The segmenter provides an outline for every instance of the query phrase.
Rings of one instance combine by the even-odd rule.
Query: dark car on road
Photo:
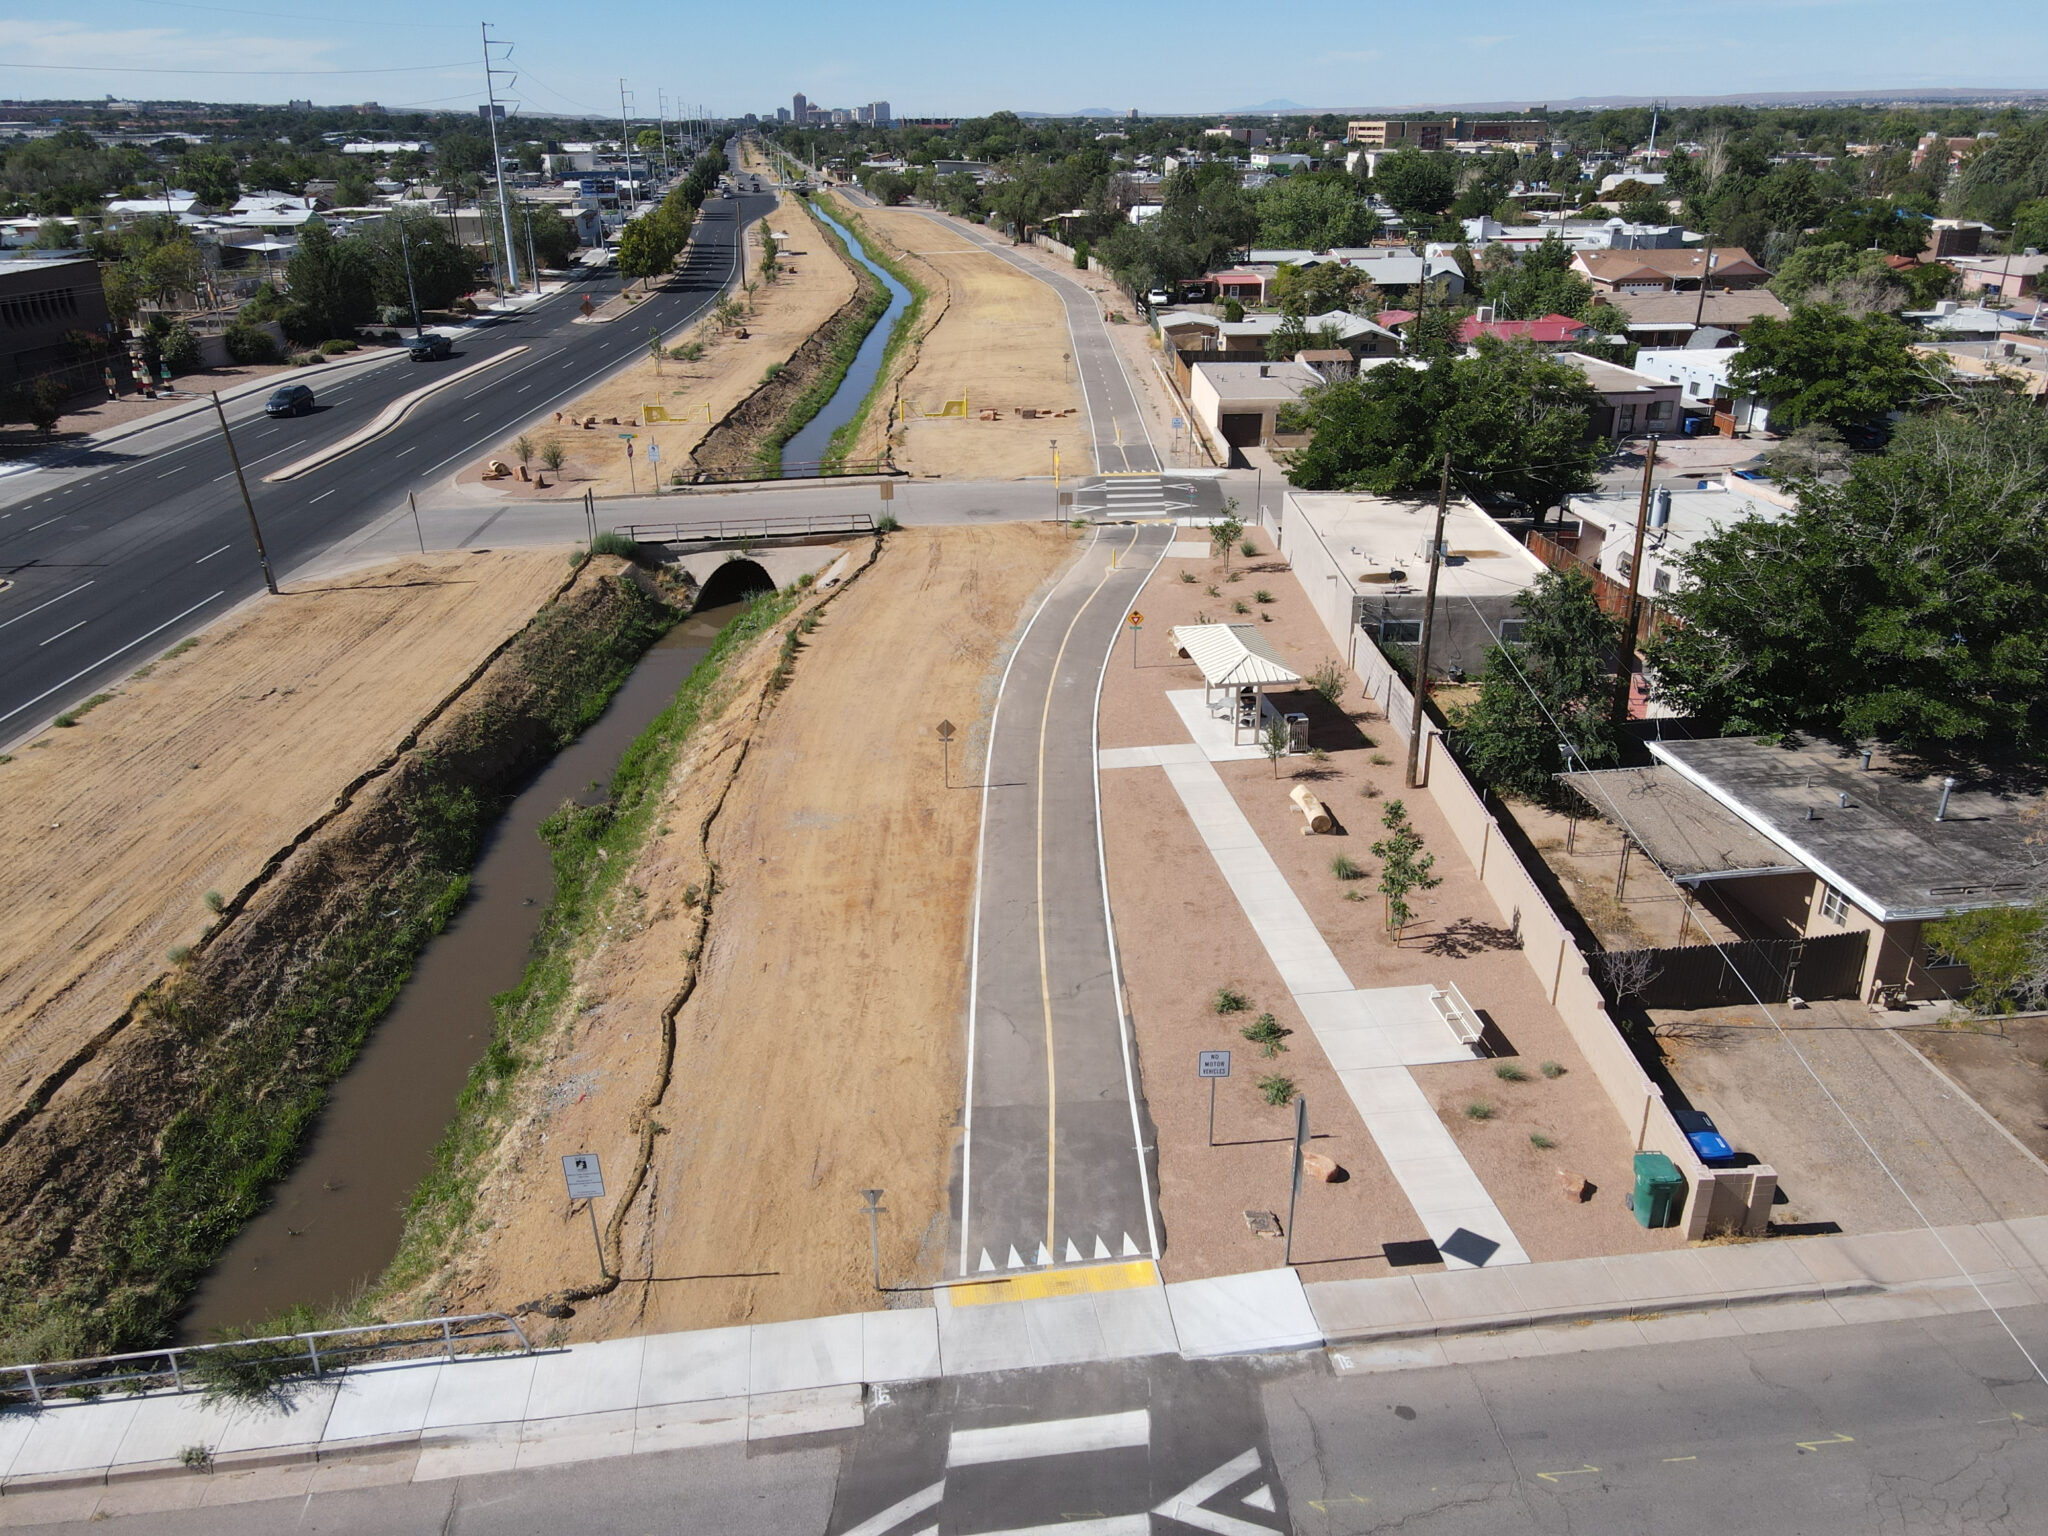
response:
[[[404,340],[412,362],[420,362],[446,359],[452,354],[452,343],[447,336],[439,334],[425,334]]]
[[[308,386],[295,384],[279,388],[268,400],[265,407],[266,415],[273,417],[306,415],[315,409],[315,394]]]

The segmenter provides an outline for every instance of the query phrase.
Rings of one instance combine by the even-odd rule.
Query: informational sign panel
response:
[[[564,1156],[562,1162],[568,1194],[571,1199],[595,1199],[604,1197],[605,1189],[598,1155],[589,1153],[578,1153]]]
[[[1229,1078],[1231,1071],[1231,1052],[1226,1050],[1206,1050],[1198,1052],[1198,1078]]]

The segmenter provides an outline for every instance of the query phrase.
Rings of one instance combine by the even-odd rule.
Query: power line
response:
[[[381,75],[416,72],[445,72],[468,68],[467,63],[455,63],[358,69],[300,69],[278,68],[260,70],[175,68],[134,66],[31,64],[10,61],[0,65],[0,71],[16,70],[173,75],[277,77]]]
[[[2037,1377],[2048,1385],[2048,1373],[2025,1346],[1998,1306],[1987,1296],[1974,1274],[1958,1257],[1944,1237],[1805,1055],[1794,1043],[1770,1005],[1763,1000],[1741,968],[1734,964],[1724,945],[1702,926],[1703,934],[1790,1051],[1870,1157],[2001,1326]],[[1570,748],[1571,739],[1471,596],[1461,593],[1495,644],[1495,652],[1505,660],[1561,741]],[[1649,846],[1605,787],[1595,779],[1595,788],[1607,807],[1605,814],[1646,852]],[[1426,689],[1426,680],[1418,674],[1414,685],[1419,693]]]

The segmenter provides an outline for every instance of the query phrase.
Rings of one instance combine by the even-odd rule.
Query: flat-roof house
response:
[[[1304,391],[1326,382],[1312,367],[1298,361],[1258,362],[1199,362],[1190,370],[1189,405],[1210,442],[1233,449],[1269,445],[1275,437],[1278,410],[1299,400]]]
[[[1360,494],[1289,491],[1284,500],[1278,540],[1334,638],[1363,637],[1381,646],[1418,643],[1426,602],[1429,549],[1436,512],[1434,501],[1406,501]],[[1478,675],[1495,640],[1513,641],[1524,623],[1514,599],[1543,576],[1545,566],[1477,505],[1462,497],[1448,504],[1444,526],[1444,560],[1439,570],[1431,652],[1432,673]]]
[[[1679,420],[1679,388],[1676,384],[1576,352],[1565,352],[1559,357],[1579,367],[1603,402],[1595,411],[1591,425],[1593,435],[1616,441],[1642,434],[1674,432]]]
[[[1689,584],[1681,568],[1683,559],[1699,541],[1728,526],[1752,517],[1777,522],[1790,514],[1789,507],[1753,493],[1749,482],[1738,479],[1673,478],[1655,488],[1646,520],[1642,569],[1637,578],[1639,592],[1651,596],[1671,592]],[[1617,581],[1628,582],[1634,560],[1635,529],[1640,495],[1632,489],[1573,496],[1564,504],[1563,518],[1579,520],[1579,532],[1571,547],[1579,559]]]
[[[1698,292],[1702,277],[1710,272],[1709,287],[1720,292],[1761,287],[1771,276],[1741,248],[1727,247],[1711,250],[1703,248],[1579,251],[1572,256],[1571,267],[1601,294],[1647,295],[1683,291]]]
[[[1725,411],[1737,432],[1768,430],[1770,402],[1735,391],[1729,374],[1740,347],[1714,348],[1690,346],[1673,348],[1639,348],[1634,363],[1635,371],[1679,386],[1681,408],[1707,414]]]
[[[2032,297],[2038,292],[2043,271],[2048,269],[2048,256],[2031,249],[2025,252],[1996,256],[1953,257],[1945,263],[1958,273],[1960,285],[1964,291],[1997,294],[2010,301]]]
[[[1968,973],[1926,948],[1923,930],[1928,921],[1957,912],[2024,903],[2030,898],[2025,857],[2048,803],[2040,793],[1965,774],[1947,775],[1892,756],[1887,750],[1817,744],[1788,748],[1748,737],[1648,742],[1652,756],[1777,849],[1773,866],[1723,872],[1698,886],[1720,915],[1747,938],[1810,938],[1867,933],[1859,991],[1867,999],[1894,988],[1910,999],[1954,995],[1969,986]]]

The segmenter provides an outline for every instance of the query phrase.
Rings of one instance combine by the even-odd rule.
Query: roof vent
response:
[[[1937,823],[1944,821],[1951,793],[1957,781],[1952,777],[1945,777],[1942,782],[1942,789],[1935,819]]]
[[[1866,772],[1871,771],[1874,749],[1864,749],[1861,754],[1861,769]]]
[[[1850,805],[1850,797],[1847,791],[1838,792],[1838,809],[1847,809]]]

